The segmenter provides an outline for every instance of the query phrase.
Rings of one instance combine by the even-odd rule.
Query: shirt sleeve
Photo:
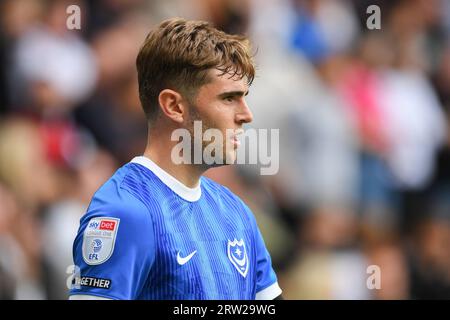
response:
[[[106,193],[100,193],[95,195],[86,214],[80,221],[80,227],[73,246],[73,255],[75,266],[74,280],[70,291],[71,299],[76,295],[87,295],[113,299],[137,299],[147,279],[154,260],[155,248],[153,225],[152,218],[145,205],[126,190],[118,188]]]
[[[262,236],[258,227],[255,221],[256,229],[255,227],[256,237],[256,255],[257,259],[256,263],[257,267],[256,276],[257,280],[256,287],[256,300],[271,300],[275,298],[280,295],[282,291],[278,284],[277,278],[274,270],[272,266],[271,258],[269,253],[266,247]]]
[[[267,249],[262,235],[253,214],[248,206],[242,202],[248,217],[253,228],[255,240],[256,260],[256,293],[255,300],[271,300],[279,296],[282,292],[282,291],[278,283],[276,274],[272,266],[272,262],[270,254]]]

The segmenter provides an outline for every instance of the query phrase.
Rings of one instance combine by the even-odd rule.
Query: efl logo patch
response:
[[[245,244],[243,239],[239,240],[234,239],[234,241],[228,240],[227,253],[229,259],[236,268],[241,275],[245,278],[248,272],[249,265],[248,256],[246,250]]]
[[[83,243],[82,248],[84,261],[90,265],[97,265],[103,263],[109,259],[113,252],[120,219],[107,217],[103,217],[99,218],[92,218],[89,222],[84,232]]]

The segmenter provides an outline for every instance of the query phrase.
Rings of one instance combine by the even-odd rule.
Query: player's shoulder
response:
[[[120,168],[96,191],[91,200],[88,210],[83,218],[86,219],[97,217],[106,216],[121,219],[121,218],[134,219],[141,219],[148,215],[148,210],[142,200],[125,187],[123,182],[132,174],[132,168],[129,162]]]
[[[154,237],[153,232],[154,220],[150,211],[143,201],[123,187],[123,182],[131,172],[130,164],[126,164],[117,170],[97,191],[92,198],[91,202],[85,214],[81,217],[78,232],[74,242],[74,255],[77,263],[85,263],[89,265],[95,265],[102,264],[110,258],[117,259],[112,256],[113,251],[123,252],[124,248],[146,247],[147,249],[152,246]]]

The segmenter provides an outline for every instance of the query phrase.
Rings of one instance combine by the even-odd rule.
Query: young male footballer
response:
[[[210,164],[193,160],[193,150],[199,146],[199,141],[193,141],[192,150],[184,150],[184,163],[174,162],[174,147],[179,143],[171,137],[176,130],[193,133],[195,121],[201,121],[202,130],[214,129],[222,133],[226,140],[221,145],[222,158],[233,164],[239,142],[236,136],[244,124],[252,121],[252,114],[244,99],[255,74],[248,40],[242,36],[230,35],[216,29],[206,22],[174,18],[163,22],[149,33],[137,57],[137,65],[140,99],[149,124],[148,142],[144,154],[136,157],[119,169],[94,195],[86,214],[82,217],[73,248],[74,262],[78,270],[69,299],[270,299],[281,298],[281,291],[267,250],[253,214],[243,201],[226,188],[201,175],[209,168],[224,162]],[[205,150],[205,144],[200,140],[200,149]]]

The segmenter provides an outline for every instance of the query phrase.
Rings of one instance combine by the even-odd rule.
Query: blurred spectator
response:
[[[411,286],[411,296],[415,299],[450,299],[450,252],[448,248],[450,241],[450,189],[441,191],[435,195],[431,205],[424,209],[428,211],[428,215],[422,213],[421,218],[417,221],[416,226],[411,235],[410,245],[408,252],[410,260]]]
[[[410,285],[409,272],[406,257],[401,244],[394,241],[386,241],[372,244],[368,251],[368,263],[378,267],[380,271],[380,288],[371,290],[373,298],[387,300],[398,300],[411,298],[410,291]]]
[[[46,109],[41,111],[45,113],[63,113],[88,96],[93,89],[96,81],[96,64],[91,50],[78,34],[66,29],[66,8],[69,2],[50,1],[46,8],[47,14],[41,24],[32,25],[20,35],[15,46],[14,64],[18,82],[13,83],[13,89],[18,97],[18,104],[40,104]],[[34,94],[34,96],[28,96],[24,93]],[[60,109],[55,111],[54,107]]]
[[[299,261],[294,262],[291,270],[282,276],[280,283],[283,287],[285,295],[287,299],[357,299],[370,299],[370,293],[365,284],[367,275],[365,258],[357,251],[339,252],[314,250],[312,251],[304,252]]]
[[[2,228],[0,246],[0,253],[2,269],[9,273],[14,284],[13,294],[15,299],[45,299],[44,287],[41,281],[42,271],[40,266],[42,255],[41,231],[39,221],[39,209],[44,205],[54,200],[57,195],[55,176],[45,156],[44,145],[40,139],[37,127],[32,122],[16,119],[8,119],[3,121],[0,127],[0,180],[3,186],[1,191],[4,202],[2,200]]]
[[[134,156],[141,153],[146,144],[147,132],[147,123],[139,101],[137,77],[134,65],[140,43],[145,36],[145,32],[142,24],[139,20],[134,21],[132,16],[127,16],[117,24],[103,30],[93,38],[93,44],[99,67],[99,80],[96,92],[74,112],[78,123],[90,130],[99,144],[113,154],[120,164],[126,163]]]

